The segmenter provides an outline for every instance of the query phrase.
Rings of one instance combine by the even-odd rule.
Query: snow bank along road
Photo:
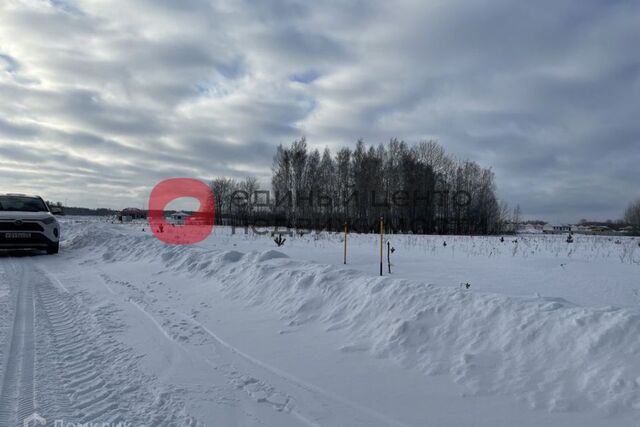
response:
[[[594,304],[578,305],[556,296],[568,294],[558,282],[559,294],[549,296],[547,282],[537,289],[531,279],[529,296],[435,286],[417,278],[417,260],[408,277],[374,277],[356,268],[330,265],[324,252],[332,243],[291,242],[293,247],[310,249],[299,256],[269,249],[264,243],[223,237],[224,245],[212,243],[189,247],[164,245],[138,227],[72,220],[65,224],[66,237],[61,255],[0,254],[0,426],[22,426],[25,418],[37,412],[48,424],[125,423],[134,426],[430,426],[637,426],[640,415],[640,315],[633,301],[619,307]],[[612,247],[607,253],[622,251],[624,257],[602,257],[625,286],[624,294],[636,295],[640,269],[630,240],[620,248]],[[505,256],[498,262],[515,266],[501,274],[520,278],[533,263],[545,277],[543,259],[561,260],[554,244],[546,242],[525,257]],[[477,251],[477,242],[460,249],[471,270],[488,256]],[[572,249],[569,259],[580,263],[602,247],[591,250]],[[583,292],[598,296],[597,283],[588,282]],[[426,255],[419,243],[413,242],[415,260]],[[308,259],[315,253],[319,262]]]

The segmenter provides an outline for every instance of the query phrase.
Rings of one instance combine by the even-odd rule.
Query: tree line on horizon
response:
[[[351,230],[361,232],[377,232],[382,217],[387,232],[411,232],[421,234],[497,234],[505,231],[505,224],[520,215],[518,208],[513,212],[497,199],[494,173],[488,168],[482,168],[476,162],[457,159],[447,154],[442,146],[433,140],[410,145],[395,138],[386,144],[368,145],[360,139],[353,149],[343,147],[334,154],[326,147],[322,153],[317,149],[310,149],[304,137],[286,146],[278,146],[273,160],[270,192],[260,189],[256,178],[250,177],[240,181],[228,178],[214,179],[210,184],[216,200],[216,223],[240,226],[273,226],[308,229],[342,230],[346,223]]]
[[[640,198],[639,198],[629,204],[625,211],[624,216],[624,222],[625,222],[633,227],[635,232],[640,234]]]

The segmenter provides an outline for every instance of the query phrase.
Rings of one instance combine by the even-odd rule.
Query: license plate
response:
[[[31,233],[14,232],[12,233],[5,233],[5,238],[10,239],[20,239],[31,238]]]

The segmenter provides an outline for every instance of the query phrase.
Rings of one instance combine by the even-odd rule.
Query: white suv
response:
[[[60,227],[57,220],[50,211],[47,205],[41,197],[21,194],[0,194],[0,249],[44,249],[49,254],[56,254],[59,250]]]

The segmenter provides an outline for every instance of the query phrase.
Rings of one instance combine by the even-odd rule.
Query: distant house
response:
[[[590,226],[590,231],[594,233],[601,233],[610,232],[611,230],[611,228],[607,226],[600,225]]]
[[[625,233],[630,233],[634,232],[634,227],[632,226],[627,226],[622,228],[618,231]]]
[[[587,225],[582,224],[580,225],[571,225],[571,232],[574,233],[586,233],[584,234],[591,232],[591,227]]]
[[[119,218],[123,221],[129,221],[137,219],[147,219],[147,212],[137,208],[125,208],[118,214]]]
[[[184,225],[185,223],[185,219],[190,215],[184,212],[177,212],[170,215],[171,223],[175,225]]]
[[[561,224],[563,225],[557,224],[545,224],[543,228],[543,232],[549,234],[557,234],[561,233],[570,232],[572,231],[572,227],[571,225]]]

